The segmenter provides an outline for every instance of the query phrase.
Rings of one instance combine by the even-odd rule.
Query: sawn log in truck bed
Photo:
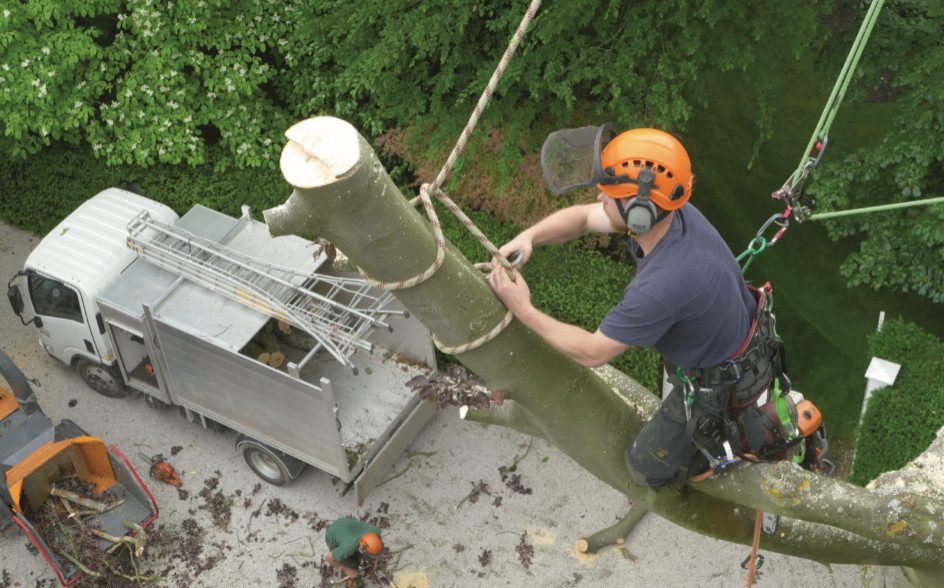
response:
[[[412,376],[432,373],[436,360],[428,331],[405,311],[391,294],[371,287],[357,275],[334,268],[332,247],[292,236],[271,237],[264,223],[253,220],[246,206],[238,219],[197,205],[181,217],[166,206],[124,190],[112,188],[91,197],[42,239],[8,287],[10,302],[23,322],[37,327],[41,344],[49,355],[77,369],[87,383],[105,396],[123,397],[128,389],[141,394],[150,405],[175,405],[189,419],[215,429],[231,429],[238,433],[236,445],[253,471],[270,483],[281,485],[294,481],[308,463],[340,479],[345,492],[353,487],[358,503],[375,486],[432,415],[432,406],[417,399],[405,385]]]

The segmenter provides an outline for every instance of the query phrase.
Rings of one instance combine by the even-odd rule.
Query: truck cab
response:
[[[114,371],[115,355],[96,300],[100,292],[138,257],[126,244],[128,223],[144,209],[153,217],[172,224],[179,216],[167,206],[118,188],[110,188],[82,204],[46,235],[28,257],[22,271],[18,272],[8,284],[8,299],[24,324],[31,324],[37,329],[40,345],[51,356],[66,364],[77,368],[85,381],[97,391],[108,396],[121,396],[124,391],[120,376]]]

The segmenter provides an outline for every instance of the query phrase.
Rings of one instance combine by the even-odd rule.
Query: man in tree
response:
[[[719,233],[689,201],[694,177],[686,150],[676,138],[657,129],[635,129],[616,135],[609,125],[556,132],[549,137],[542,150],[542,165],[550,190],[556,193],[596,186],[600,191],[596,203],[572,206],[555,212],[527,229],[499,249],[505,257],[518,253],[517,264],[527,263],[534,246],[567,242],[589,233],[622,233],[638,268],[634,278],[594,333],[547,316],[531,304],[529,288],[517,269],[509,273],[494,261],[488,283],[515,316],[559,351],[586,366],[601,366],[633,346],[653,347],[661,354],[670,374],[680,367],[701,392],[724,393],[731,403],[699,393],[679,380],[659,410],[626,448],[627,469],[639,483],[653,487],[684,481],[690,472],[704,471],[709,463],[692,445],[693,430],[686,430],[693,410],[709,411],[712,405],[719,413],[731,405],[747,406],[766,390],[772,379],[770,352],[750,335],[763,329],[752,329],[759,305],[742,278],[738,263]],[[712,451],[723,461],[733,448],[718,444]]]
[[[341,570],[346,574],[348,586],[353,586],[359,574],[360,560],[362,555],[373,556],[380,554],[383,549],[383,544],[378,527],[349,517],[341,517],[332,523],[326,530],[325,540],[330,550],[324,559],[328,564]]]

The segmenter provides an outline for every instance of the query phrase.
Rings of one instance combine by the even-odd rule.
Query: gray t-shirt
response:
[[[730,358],[738,351],[748,332],[756,311],[756,304],[742,277],[737,261],[720,235],[699,210],[689,203],[676,212],[668,232],[648,255],[644,255],[637,242],[627,237],[627,245],[637,261],[637,272],[631,283],[625,288],[623,300],[612,308],[599,327],[604,335],[625,344],[655,348],[667,362],[687,368],[705,368],[714,366]]]

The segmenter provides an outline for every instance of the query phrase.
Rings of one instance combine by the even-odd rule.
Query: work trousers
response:
[[[655,488],[686,480],[688,476],[703,472],[709,468],[707,458],[694,448],[692,435],[686,432],[688,421],[684,404],[685,389],[675,377],[670,376],[673,388],[652,417],[627,446],[624,453],[625,464],[631,475],[639,484]],[[772,380],[772,361],[770,357],[761,357],[756,366],[739,381],[727,386],[731,396],[737,399],[756,399],[769,390]],[[731,406],[720,406],[716,403],[717,395],[698,393],[692,410],[693,418],[703,415],[719,416],[723,411],[731,410]]]

